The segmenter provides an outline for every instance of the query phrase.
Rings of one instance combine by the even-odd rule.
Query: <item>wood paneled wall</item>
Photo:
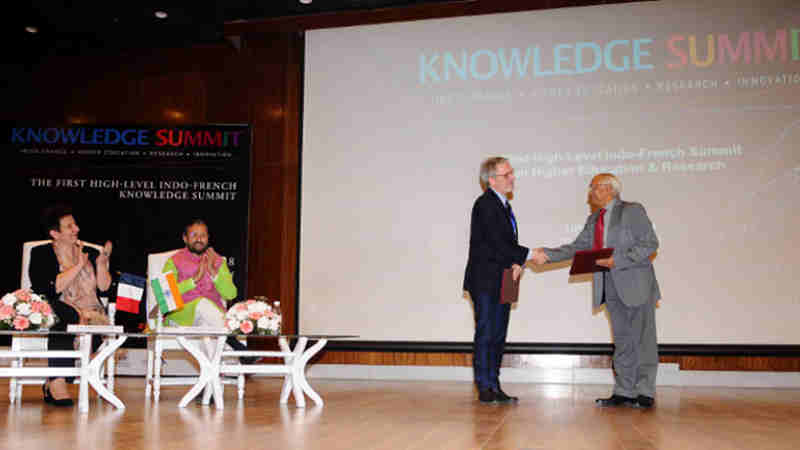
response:
[[[472,353],[426,353],[327,351],[314,361],[320,364],[334,364],[434,366],[453,366],[472,367]],[[738,356],[660,356],[660,362],[677,364],[681,370],[751,371],[795,372],[800,371],[800,358],[790,357]],[[503,367],[567,369],[572,368],[611,368],[611,357],[603,355],[559,355],[507,354],[503,360]]]
[[[134,52],[110,56],[52,57],[10,80],[3,92],[4,103],[0,110],[0,119],[26,121],[48,124],[97,123],[150,124],[249,123],[253,128],[249,263],[247,291],[250,295],[264,295],[281,300],[289,330],[294,332],[296,279],[299,155],[298,149],[299,95],[303,46],[302,33],[262,33],[243,40],[240,50],[225,44]]]

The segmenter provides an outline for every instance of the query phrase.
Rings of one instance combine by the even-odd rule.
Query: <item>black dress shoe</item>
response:
[[[43,383],[42,387],[43,393],[43,398],[45,403],[51,404],[55,401],[54,400],[51,394],[47,385]]]
[[[246,365],[250,365],[254,364],[261,359],[259,358],[261,357],[251,356],[247,356],[245,357],[240,357],[239,360],[241,364]]]
[[[654,405],[654,398],[652,397],[647,396],[643,395],[639,395],[636,400],[636,406],[640,408],[645,408],[643,409],[652,408]]]
[[[479,401],[482,403],[497,403],[497,398],[495,393],[490,390],[480,390],[479,393]]]
[[[195,399],[196,404],[201,405],[202,405],[203,395],[202,391]],[[213,406],[215,403],[213,394],[210,398],[208,406]]]
[[[60,399],[55,399],[52,395],[50,391],[49,386],[45,384],[42,385],[44,399],[45,403],[52,404],[56,406],[61,406],[65,407],[74,405],[74,401],[70,398]]]
[[[519,398],[515,396],[510,396],[503,391],[499,387],[493,391],[495,395],[497,402],[502,403],[519,403]]]
[[[635,398],[626,397],[615,394],[608,398],[601,398],[596,400],[596,402],[599,406],[606,407],[614,407],[626,405],[629,406],[635,406],[637,401]]]

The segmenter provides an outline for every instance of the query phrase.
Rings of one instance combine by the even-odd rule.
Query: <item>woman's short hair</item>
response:
[[[73,215],[73,211],[70,206],[63,204],[57,204],[46,208],[42,214],[41,223],[44,233],[49,235],[49,231],[53,231],[60,232],[60,222],[62,218]]]

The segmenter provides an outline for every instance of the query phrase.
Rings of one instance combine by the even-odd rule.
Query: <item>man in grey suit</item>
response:
[[[644,207],[638,203],[621,201],[621,182],[612,174],[604,173],[593,177],[590,186],[590,202],[598,209],[589,216],[583,229],[574,242],[560,247],[535,249],[533,259],[536,264],[562,261],[572,258],[576,251],[597,248],[614,248],[612,256],[596,263],[608,269],[594,273],[593,302],[595,307],[605,304],[610,317],[615,347],[613,357],[615,376],[614,390],[611,397],[598,399],[597,404],[601,406],[618,406],[625,405],[649,408],[654,404],[656,375],[658,362],[655,315],[655,304],[661,297],[651,258],[658,248],[659,242]]]

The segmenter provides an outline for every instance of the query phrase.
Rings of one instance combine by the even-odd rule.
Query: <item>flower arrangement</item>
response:
[[[280,310],[279,302],[276,301],[271,305],[266,297],[253,298],[236,304],[229,309],[225,317],[225,327],[233,334],[256,335],[280,335],[282,318]]]
[[[34,293],[27,289],[20,289],[14,292],[4,295],[0,301],[0,329],[7,330],[32,331],[43,329],[47,329],[56,323],[56,317],[48,302],[42,297]]]

